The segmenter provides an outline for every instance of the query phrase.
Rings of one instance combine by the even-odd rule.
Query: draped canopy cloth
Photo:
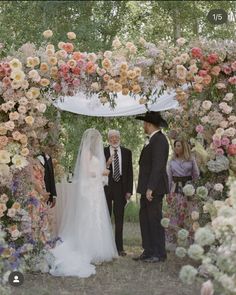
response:
[[[60,99],[53,104],[61,110],[68,111],[74,113],[90,116],[107,117],[131,116],[145,113],[147,109],[145,105],[139,103],[140,96],[138,94],[135,98],[129,95],[125,96],[120,93],[118,93],[116,100],[116,105],[114,109],[110,107],[109,103],[104,104],[106,105],[101,104],[98,94],[94,94],[88,98],[84,92],[78,92],[75,96],[69,97],[64,97],[61,101]],[[177,108],[180,106],[175,98],[176,94],[174,88],[169,90],[165,90],[159,97],[158,96],[153,104],[154,95],[151,96],[151,100],[148,104],[148,109],[152,111],[163,111]],[[185,84],[182,89],[186,89],[187,87]]]

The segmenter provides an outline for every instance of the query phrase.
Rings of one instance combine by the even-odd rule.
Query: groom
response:
[[[161,116],[159,112],[148,112],[143,116],[139,116],[135,118],[144,121],[144,132],[148,135],[149,140],[144,147],[141,153],[139,161],[139,175],[137,192],[141,194],[139,215],[142,240],[142,246],[144,250],[140,256],[132,259],[153,263],[166,260],[165,239],[165,231],[161,224],[162,214],[162,201],[165,194],[169,192],[168,179],[166,168],[169,151],[169,145],[165,136],[161,131],[161,127],[168,127],[167,123]]]
[[[126,203],[130,198],[132,194],[133,188],[133,179],[132,156],[131,151],[128,149],[120,146],[120,135],[119,131],[115,130],[109,130],[108,136],[109,146],[104,148],[104,152],[106,159],[107,163],[107,167],[110,171],[108,182],[108,186],[104,186],[109,212],[111,216],[112,212],[112,206],[113,210],[115,222],[115,237],[116,245],[118,252],[119,256],[125,256],[126,254],[123,247],[123,233],[124,211]]]

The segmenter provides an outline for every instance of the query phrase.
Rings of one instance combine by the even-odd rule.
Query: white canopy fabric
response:
[[[116,99],[116,105],[114,109],[107,102],[105,105],[101,104],[101,103],[97,93],[88,98],[84,92],[78,92],[75,96],[71,97],[64,97],[63,100],[59,100],[54,103],[55,106],[61,110],[68,111],[73,113],[85,115],[89,116],[108,117],[129,116],[141,114],[145,113],[148,109],[144,105],[140,104],[139,101],[140,97],[138,95],[136,98],[129,96],[130,95],[125,96],[119,93]],[[176,93],[174,89],[165,92],[157,98],[155,103],[149,102],[148,107],[149,110],[154,111],[162,111],[180,107],[175,97]],[[186,88],[186,84],[185,86],[182,88]]]

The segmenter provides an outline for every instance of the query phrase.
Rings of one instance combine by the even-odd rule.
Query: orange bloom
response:
[[[67,43],[63,44],[63,49],[67,52],[73,52],[74,48],[74,45],[71,43]]]
[[[82,59],[82,54],[79,52],[74,52],[72,57],[73,57],[74,60],[78,60]]]
[[[210,75],[206,75],[203,79],[203,84],[205,85],[209,85],[211,83],[211,79],[212,80]]]
[[[96,69],[95,64],[93,62],[89,61],[86,66],[86,72],[90,74],[94,73]]]

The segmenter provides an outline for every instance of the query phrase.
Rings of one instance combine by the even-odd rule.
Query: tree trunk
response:
[[[178,7],[175,7],[173,10],[173,18],[172,16],[173,22],[173,37],[175,43],[177,39],[181,37],[181,33],[180,16],[180,12]]]

